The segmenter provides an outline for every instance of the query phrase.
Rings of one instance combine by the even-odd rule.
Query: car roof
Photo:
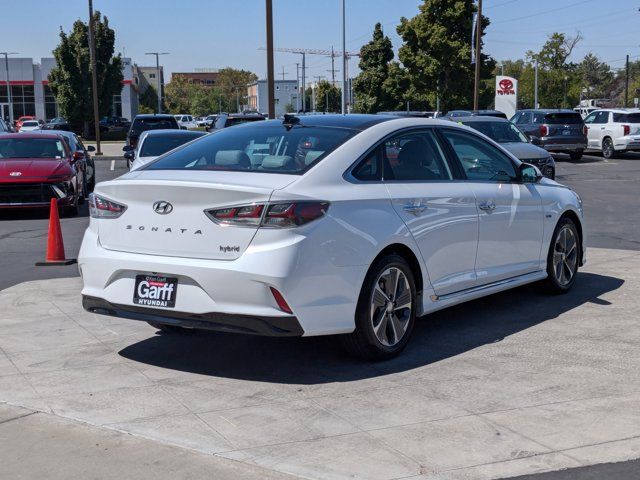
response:
[[[446,117],[441,117],[448,120],[455,122],[467,122],[465,121],[474,122],[495,122],[510,123],[509,120],[502,117],[489,116],[473,115],[467,115],[469,116]]]
[[[142,133],[146,136],[144,137],[157,136],[169,136],[173,137],[178,136],[199,136],[206,135],[206,132],[199,131],[195,130],[171,129],[160,129],[158,130],[148,130]]]
[[[134,120],[137,119],[160,118],[162,118],[169,119],[174,118],[174,115],[168,114],[139,114],[135,116]]]
[[[537,112],[546,114],[547,113],[568,113],[577,114],[577,112],[572,109],[521,109],[523,110],[519,110],[515,113],[524,112]]]
[[[48,133],[30,132],[25,132],[23,133],[13,133],[3,134],[1,138],[16,138],[23,139],[44,138],[57,139],[61,136],[57,134]]]
[[[392,120],[397,120],[406,119],[406,117],[395,115],[356,114],[340,115],[342,114],[327,114],[325,115],[319,115],[305,116],[307,115],[296,116],[300,121],[300,125],[311,126],[321,126],[347,128],[351,129],[362,130],[379,123]],[[281,123],[283,120],[275,120]]]

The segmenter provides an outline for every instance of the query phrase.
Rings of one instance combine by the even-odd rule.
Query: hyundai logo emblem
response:
[[[156,201],[153,205],[153,210],[157,213],[163,215],[164,215],[168,214],[172,212],[173,208],[172,204],[166,201]]]
[[[21,176],[22,174],[23,173],[18,171],[14,171],[9,173],[10,176]]]

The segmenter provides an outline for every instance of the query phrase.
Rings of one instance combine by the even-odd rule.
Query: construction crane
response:
[[[335,78],[334,59],[337,57],[342,57],[343,53],[342,51],[328,50],[316,49],[294,48],[275,48],[274,51],[287,53],[302,54],[302,83],[303,87],[302,98],[302,107],[303,111],[306,111],[306,100],[304,91],[306,87],[306,55],[319,55],[331,57],[332,61],[332,69],[333,73],[332,77]],[[346,60],[345,64],[348,68],[348,60],[352,57],[359,57],[360,53],[346,51],[344,54]],[[265,50],[265,48],[261,46],[260,50]],[[346,73],[346,78],[348,78],[348,69]],[[343,89],[348,87],[343,85]]]

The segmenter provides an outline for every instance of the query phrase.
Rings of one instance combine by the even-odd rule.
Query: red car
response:
[[[59,206],[65,215],[74,215],[78,213],[78,203],[84,201],[83,174],[67,143],[59,134],[39,134],[21,133],[0,135],[0,208],[33,207],[48,207],[51,198],[56,198]]]
[[[29,120],[33,120],[37,119],[33,116],[20,116],[15,123],[15,130],[18,131],[19,131],[22,126],[23,122]]]

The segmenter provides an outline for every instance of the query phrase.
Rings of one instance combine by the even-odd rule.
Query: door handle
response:
[[[479,204],[478,207],[479,208],[484,211],[491,212],[497,207],[493,201],[487,201]]]
[[[428,207],[426,206],[428,205],[418,204],[407,204],[402,207],[405,212],[417,215],[424,212]]]

